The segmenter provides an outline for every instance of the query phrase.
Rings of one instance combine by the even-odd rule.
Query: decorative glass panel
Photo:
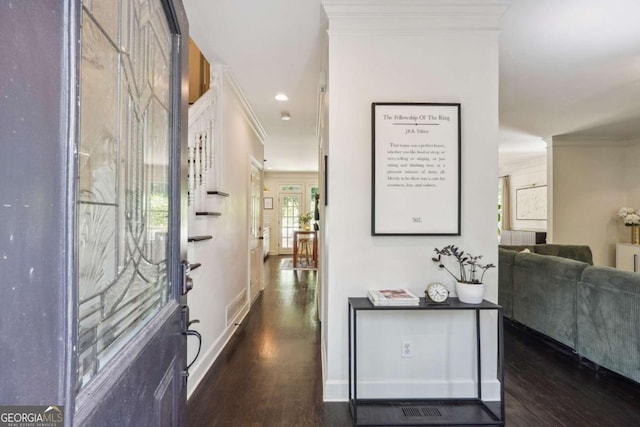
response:
[[[132,338],[169,299],[167,263],[169,188],[170,109],[171,58],[172,38],[160,0],[85,1],[83,5],[82,39],[78,225],[78,244],[79,298],[77,391],[81,390]]]
[[[280,185],[279,188],[279,192],[282,193],[299,193],[303,192],[303,186],[299,184],[286,184],[284,185]]]

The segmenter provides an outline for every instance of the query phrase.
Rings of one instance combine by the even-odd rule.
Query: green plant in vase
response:
[[[313,217],[312,212],[307,212],[309,213],[299,215],[298,218],[299,227],[302,229],[309,230],[310,228],[310,222],[312,218]]]
[[[471,255],[462,251],[456,245],[448,245],[441,249],[435,248],[434,250],[437,256],[433,257],[432,261],[438,263],[439,268],[443,269],[456,280],[456,292],[461,302],[477,304],[482,302],[484,293],[484,286],[483,279],[487,270],[496,266],[492,263],[486,264],[479,263],[483,255],[475,256]],[[446,257],[450,256],[456,259],[458,266],[457,274],[446,266],[443,262],[442,256]]]

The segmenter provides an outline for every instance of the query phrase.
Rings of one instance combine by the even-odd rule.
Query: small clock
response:
[[[426,303],[444,304],[448,303],[449,292],[446,286],[441,283],[437,282],[433,282],[428,285],[425,291],[425,299]]]

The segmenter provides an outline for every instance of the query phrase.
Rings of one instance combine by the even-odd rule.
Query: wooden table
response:
[[[307,236],[313,239],[313,267],[317,268],[317,251],[318,253],[317,244],[317,231],[313,230],[295,230],[293,234],[293,268],[296,268],[297,264],[298,254],[298,236],[303,235]]]

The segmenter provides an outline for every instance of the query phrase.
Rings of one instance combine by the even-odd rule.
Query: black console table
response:
[[[375,306],[366,298],[349,298],[348,333],[349,405],[354,425],[361,426],[403,425],[476,426],[505,426],[503,347],[503,311],[501,306],[485,301],[480,304],[463,304],[456,298],[449,298],[449,305],[428,305],[422,297],[418,306]],[[477,392],[475,398],[440,398],[418,399],[412,398],[364,399],[358,398],[357,370],[358,364],[357,337],[357,315],[360,310],[375,311],[404,310],[410,311],[417,310],[433,311],[452,310],[475,311]],[[482,400],[481,361],[480,311],[492,310],[497,312],[498,347],[497,352],[497,378],[500,384],[500,402]]]

